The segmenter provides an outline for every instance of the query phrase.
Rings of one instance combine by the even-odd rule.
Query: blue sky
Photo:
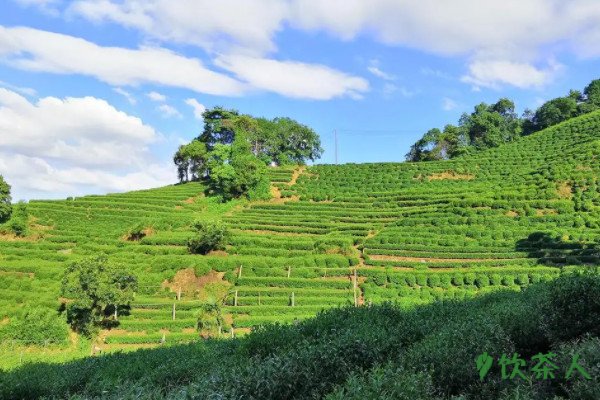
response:
[[[456,122],[462,112],[471,110],[475,104],[509,97],[516,102],[519,112],[583,86],[600,76],[600,3],[596,0],[508,0],[503,2],[474,0],[395,0],[225,0],[221,1],[187,0],[6,0],[0,13],[0,172],[12,185],[15,200],[122,191],[175,183],[176,174],[170,160],[177,146],[192,139],[202,130],[201,110],[218,105],[238,109],[244,113],[267,117],[288,116],[310,126],[320,134],[325,152],[320,162],[334,162],[333,130],[339,133],[339,162],[402,161],[410,145],[429,129]]]

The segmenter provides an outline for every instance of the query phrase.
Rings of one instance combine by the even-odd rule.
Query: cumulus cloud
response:
[[[130,49],[115,47],[104,47],[76,37],[23,27],[7,28],[0,26],[0,53],[3,62],[21,69],[62,74],[79,74],[91,76],[114,86],[135,85],[150,83],[190,89],[198,92],[219,95],[238,95],[244,92],[244,85],[229,77],[206,68],[199,59],[185,57],[163,48],[143,47],[139,49]]]
[[[170,105],[166,104],[162,104],[157,107],[157,109],[161,114],[164,118],[171,118],[175,117],[178,118],[182,118],[182,114],[174,107]]]
[[[23,27],[7,28],[0,26],[0,61],[17,68],[33,71],[39,71],[63,74],[79,74],[91,76],[115,86],[132,86],[148,83],[189,89],[201,93],[236,96],[251,90],[264,90],[290,97],[314,99],[328,99],[345,95],[355,98],[368,89],[367,80],[320,65],[236,55],[218,57],[216,63],[234,74],[244,82],[206,68],[199,59],[184,57],[164,48],[146,47],[131,49],[116,47],[103,47],[76,37]],[[161,101],[160,96],[153,95],[157,101]]]
[[[17,3],[23,6],[28,7],[35,7],[44,13],[53,16],[58,16],[60,13],[58,6],[63,2],[60,0],[13,0]]]
[[[541,87],[551,81],[558,72],[563,68],[561,64],[551,63],[545,68],[539,68],[527,63],[522,63],[499,60],[493,60],[491,61],[475,61],[469,65],[469,73],[461,78],[463,82],[471,84],[475,87],[485,87],[496,88],[502,84],[506,84],[521,88]]]
[[[96,22],[110,21],[141,30],[150,37],[161,40],[197,45],[209,51],[229,51],[233,50],[258,53],[274,50],[273,34],[280,29],[288,10],[287,2],[278,0],[179,0],[175,2],[168,0],[127,0],[118,2],[106,0],[83,0],[73,2],[67,12],[72,15],[79,15]]]
[[[113,88],[113,91],[119,94],[125,98],[131,105],[135,105],[137,102],[136,98],[130,93],[127,91],[121,88]]]
[[[359,37],[370,37],[385,44],[403,46],[443,56],[465,56],[471,61],[467,68],[477,70],[482,63],[499,66],[502,61],[512,70],[519,68],[538,82],[553,76],[540,71],[544,77],[532,70],[531,66],[567,51],[580,57],[600,57],[600,2],[596,0],[507,0],[503,1],[457,0],[453,1],[441,0],[328,0],[229,0],[216,2],[205,0],[181,0],[176,3],[165,0],[79,0],[70,7],[70,13],[96,21],[109,21],[138,29],[149,37],[192,44],[221,53],[231,53],[259,56],[275,51],[274,36],[284,26],[306,31],[325,32],[332,36],[346,41]],[[511,85],[517,81],[519,87],[527,86],[518,80],[499,76],[486,76],[481,85]],[[370,73],[385,79],[386,73],[377,66],[370,66]],[[477,76],[471,72],[469,76],[477,81]]]
[[[191,107],[192,107],[194,113],[194,117],[199,120],[203,120],[203,118],[202,114],[206,111],[206,107],[195,99],[193,98],[189,98],[185,100],[185,103]]]
[[[150,92],[145,95],[150,99],[150,100],[158,102],[163,102],[166,100],[166,96],[157,92],[153,91]]]
[[[370,73],[382,79],[391,81],[396,80],[396,77],[393,75],[385,72],[380,69],[380,64],[379,60],[374,59],[369,62],[369,66],[367,68]]]
[[[369,83],[365,79],[347,74],[321,65],[289,61],[281,61],[272,59],[235,55],[221,56],[216,59],[217,65],[235,74],[238,78],[254,88],[275,92],[288,97],[321,100],[326,100],[338,97],[360,98],[364,92],[369,91]]]
[[[16,199],[38,195],[42,197],[119,190],[129,190],[172,183],[172,173],[168,176],[166,166],[154,159],[149,150],[150,145],[163,139],[152,127],[137,118],[118,110],[104,100],[92,97],[72,98],[45,97],[33,102],[15,92],[0,88],[0,172],[13,186]]]

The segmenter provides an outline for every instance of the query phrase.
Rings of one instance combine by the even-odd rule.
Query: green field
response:
[[[590,113],[502,146],[472,155],[441,162],[326,165],[269,169],[274,198],[264,202],[232,201],[224,204],[203,195],[204,188],[197,182],[127,193],[80,197],[61,201],[29,201],[30,233],[26,238],[0,236],[0,325],[20,318],[25,306],[40,306],[57,310],[61,275],[68,262],[102,253],[138,277],[139,289],[129,313],[119,316],[119,327],[102,332],[95,346],[105,352],[132,349],[198,340],[196,329],[198,306],[207,299],[222,301],[227,323],[222,337],[245,335],[254,326],[275,322],[291,323],[316,315],[319,311],[343,305],[360,306],[388,301],[406,309],[438,300],[467,299],[505,288],[517,291],[532,284],[551,281],[561,273],[581,266],[594,271],[600,262],[600,135],[600,112]],[[68,344],[32,348],[21,344],[17,338],[0,346],[1,366],[9,369],[32,360],[57,361],[89,355],[92,343],[72,335]],[[224,220],[232,233],[225,251],[204,256],[189,254],[186,245],[194,218],[207,216]],[[127,233],[141,222],[147,234],[139,240],[130,240]]]

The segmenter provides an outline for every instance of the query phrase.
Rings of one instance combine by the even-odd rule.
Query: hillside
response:
[[[321,165],[305,168],[271,168],[274,199],[263,202],[234,201],[223,205],[202,195],[203,187],[196,182],[130,193],[83,197],[61,201],[30,201],[31,233],[27,238],[0,237],[0,312],[3,325],[19,317],[26,304],[57,309],[60,277],[67,262],[103,252],[137,276],[141,287],[128,315],[120,315],[118,328],[103,332],[96,346],[104,352],[160,345],[161,340],[171,343],[196,340],[197,309],[204,300],[223,298],[226,323],[222,336],[235,336],[248,332],[251,326],[272,322],[291,322],[316,315],[320,310],[341,305],[361,305],[391,301],[405,308],[439,299],[464,299],[503,288],[518,290],[533,283],[549,281],[566,269],[583,264],[593,269],[599,264],[600,196],[598,181],[600,174],[600,112],[589,113],[509,144],[470,156],[442,162]],[[225,251],[203,256],[188,254],[185,242],[192,232],[189,224],[200,215],[222,218],[234,232]],[[68,346],[50,346],[43,352],[13,350],[18,342],[2,345],[3,367],[11,367],[28,360],[60,360],[87,355],[90,347],[73,337]],[[144,226],[144,237],[133,240],[127,234],[139,223]]]

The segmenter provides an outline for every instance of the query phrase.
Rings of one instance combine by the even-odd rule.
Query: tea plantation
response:
[[[225,321],[220,336],[234,337],[246,334],[254,326],[275,322],[295,324],[325,309],[342,306],[367,306],[389,301],[405,311],[438,300],[467,300],[497,291],[519,291],[531,285],[553,281],[557,276],[579,268],[597,271],[600,260],[600,112],[589,113],[500,147],[446,161],[432,162],[323,165],[269,169],[273,199],[260,202],[236,200],[224,204],[203,195],[203,186],[195,182],[129,193],[73,198],[62,201],[30,201],[28,205],[30,232],[25,238],[2,235],[0,244],[0,326],[8,327],[32,307],[56,310],[60,304],[58,296],[62,273],[68,262],[102,253],[138,277],[139,288],[130,310],[122,310],[116,327],[102,332],[95,344],[70,335],[63,342],[32,346],[17,337],[5,340],[0,349],[2,367],[11,368],[32,360],[58,361],[90,354],[90,346],[103,353],[198,340],[198,308],[207,301],[221,303]],[[190,224],[199,216],[222,219],[232,231],[225,250],[202,255],[189,254],[186,244],[193,232]]]

